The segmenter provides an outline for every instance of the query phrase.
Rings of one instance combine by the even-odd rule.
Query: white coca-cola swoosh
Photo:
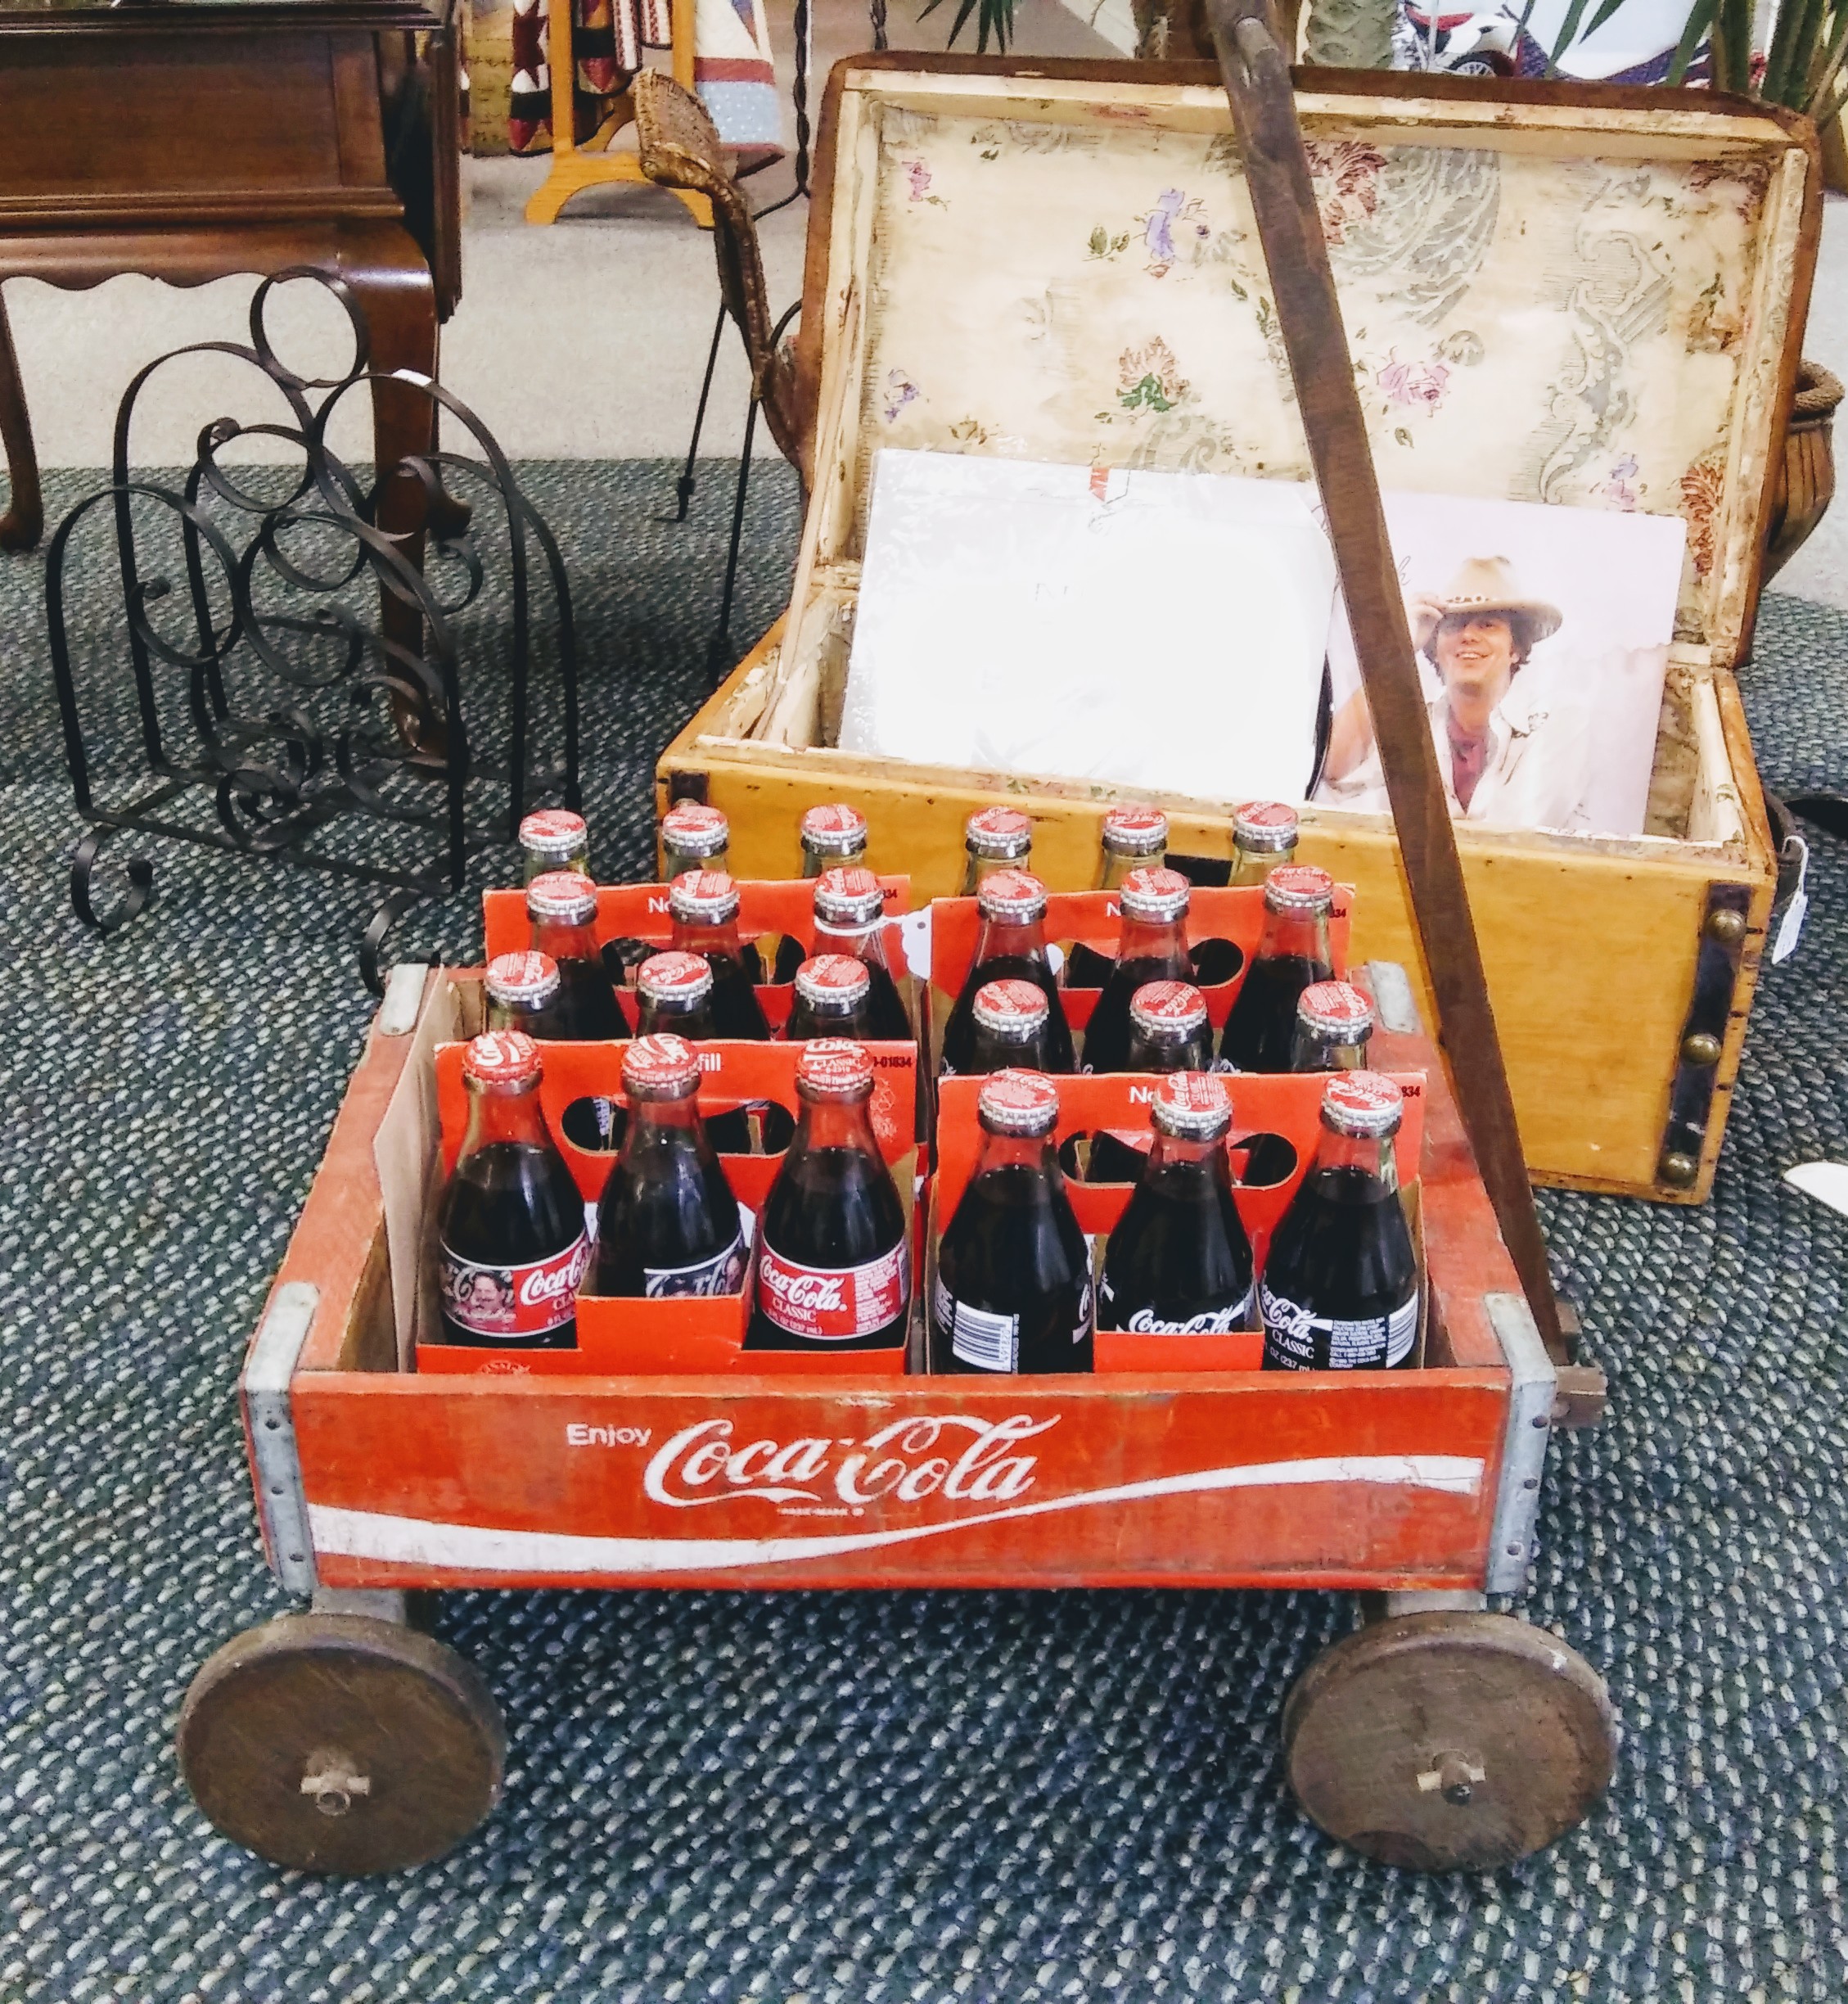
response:
[[[493,1528],[309,1504],[312,1541],[318,1553],[485,1573],[638,1575],[787,1564],[904,1544],[999,1522],[1182,1494],[1323,1483],[1377,1485],[1473,1495],[1482,1480],[1485,1463],[1476,1456],[1413,1455],[1320,1457],[1212,1469],[1045,1499],[899,1529],[806,1537],[779,1536],[760,1538],[638,1538]]]

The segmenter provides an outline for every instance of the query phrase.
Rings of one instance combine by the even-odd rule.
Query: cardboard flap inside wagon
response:
[[[875,454],[884,446],[1153,471],[1203,471],[1296,482],[1309,476],[1305,444],[1224,92],[1206,67],[998,63],[893,56],[848,59],[834,71],[824,108],[801,336],[804,373],[818,394],[813,492],[782,652],[733,729],[785,744],[833,743]],[[1737,101],[1656,102],[1594,87],[1476,90],[1342,74],[1341,88],[1299,90],[1296,102],[1383,487],[1681,517],[1688,532],[1677,623],[1681,639],[1730,662],[1748,619],[1781,401],[1792,380],[1791,307],[1808,276],[1803,233],[1815,156],[1801,121]]]

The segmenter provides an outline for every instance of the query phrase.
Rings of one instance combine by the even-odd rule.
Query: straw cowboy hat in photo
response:
[[[1429,653],[1440,622],[1454,616],[1499,612],[1508,616],[1516,645],[1530,648],[1554,634],[1563,622],[1558,607],[1526,594],[1509,559],[1498,556],[1467,557],[1443,593],[1426,594],[1415,603],[1416,639],[1420,650]]]

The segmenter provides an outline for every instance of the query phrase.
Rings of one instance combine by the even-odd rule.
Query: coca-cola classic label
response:
[[[850,1341],[873,1334],[899,1319],[910,1298],[909,1248],[902,1239],[889,1252],[861,1266],[844,1270],[814,1269],[784,1258],[765,1244],[759,1254],[758,1302],[767,1319],[790,1334],[820,1343]]]
[[[544,1335],[575,1320],[577,1291],[591,1261],[592,1248],[588,1235],[580,1235],[570,1246],[543,1261],[514,1266],[485,1265],[466,1259],[445,1243],[440,1248],[439,1280],[444,1313],[452,1322],[485,1342],[523,1342]]]

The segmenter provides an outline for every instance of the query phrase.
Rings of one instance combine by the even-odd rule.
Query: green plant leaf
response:
[[[1828,43],[1818,61],[1802,107],[1812,118],[1837,88],[1845,56],[1848,56],[1848,5],[1839,7]],[[1826,120],[1816,119],[1819,125],[1826,124]]]
[[[1665,80],[1667,86],[1679,87],[1685,82],[1687,73],[1702,41],[1708,36],[1713,17],[1715,0],[1694,0],[1673,56]]]
[[[1559,60],[1577,38],[1580,24],[1589,0],[1571,0],[1549,57],[1545,74],[1548,79],[1557,76]]]

